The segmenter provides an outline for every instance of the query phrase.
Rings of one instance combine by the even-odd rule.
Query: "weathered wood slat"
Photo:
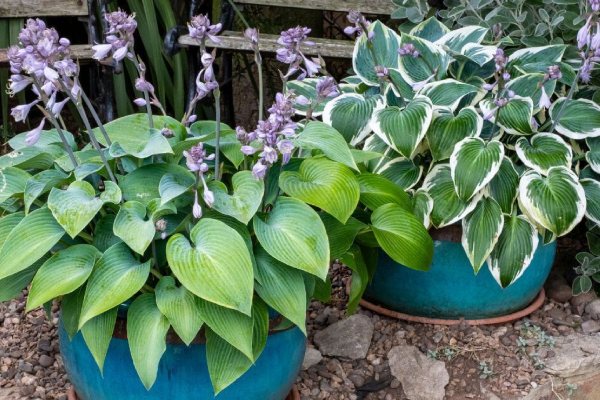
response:
[[[80,60],[81,63],[85,63],[91,59],[93,52],[90,45],[71,45],[71,50],[72,58],[76,60]],[[4,66],[8,64],[7,49],[0,49],[0,66]]]
[[[235,0],[236,3],[243,4],[264,5],[274,7],[284,7],[336,11],[342,11],[347,12],[351,10],[356,10],[365,13],[373,14],[390,15],[396,7],[391,0]]]
[[[88,16],[88,11],[87,0],[0,0],[0,18],[26,17],[59,16]]]
[[[345,58],[351,58],[354,46],[354,42],[349,40],[336,40],[330,39],[310,38],[311,41],[315,42],[315,46],[304,46],[302,49],[304,54],[313,56],[320,55],[324,57]],[[218,37],[221,39],[220,43],[214,43],[207,40],[207,46],[223,49],[247,51],[251,51],[252,47],[248,40],[244,38],[241,32],[226,31]],[[268,52],[273,53],[281,46],[276,43],[279,35],[267,34],[261,34],[259,45],[261,52]],[[197,46],[198,44],[196,40],[189,37],[189,35],[180,36],[179,44],[186,46]]]

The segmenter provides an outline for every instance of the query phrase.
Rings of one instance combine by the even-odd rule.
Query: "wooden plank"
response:
[[[88,11],[87,0],[0,0],[0,17],[5,18],[28,17],[59,16],[88,16]]]
[[[350,40],[340,40],[313,38],[308,38],[315,43],[315,46],[305,46],[301,49],[306,55],[339,58],[351,58],[354,46],[354,42]],[[246,51],[253,51],[250,42],[243,36],[242,32],[228,31],[224,31],[220,37],[220,43],[214,43],[209,40],[207,42],[207,47],[213,47],[223,49]],[[260,51],[263,52],[273,53],[281,46],[276,43],[280,35],[266,34],[261,34],[259,43]],[[179,44],[185,46],[198,46],[198,42],[187,35],[179,37]]]
[[[398,7],[393,4],[391,0],[235,0],[236,3],[243,4],[264,5],[274,7],[284,7],[310,9],[347,12],[353,10],[368,14],[390,15]]]
[[[86,44],[87,45],[71,45],[71,52],[73,60],[79,60],[83,65],[87,62],[92,59],[93,52],[90,45]],[[8,65],[7,49],[0,49],[0,66],[4,66]]]

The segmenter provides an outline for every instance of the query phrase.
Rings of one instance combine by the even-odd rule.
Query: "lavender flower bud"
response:
[[[359,12],[355,10],[350,10],[347,16],[348,21],[355,26],[349,26],[344,29],[344,33],[352,37],[353,35],[360,36],[364,30],[369,28],[370,21],[366,20],[364,16]],[[370,35],[374,32],[370,32],[369,35]],[[371,37],[368,38],[371,39]]]
[[[267,170],[267,166],[263,164],[263,163],[259,161],[253,167],[252,172],[253,176],[257,179],[264,179],[266,175]]]
[[[100,61],[108,57],[112,50],[112,45],[110,44],[98,44],[100,45],[96,45],[92,46],[92,50],[94,51],[92,58]]]
[[[190,124],[196,121],[197,119],[197,115],[193,114],[188,117],[186,122],[189,124]]]
[[[249,145],[245,145],[241,147],[241,152],[245,155],[252,155],[256,153],[257,149]]]
[[[163,127],[161,130],[161,134],[165,137],[169,138],[174,136],[174,131],[167,127]]]
[[[207,206],[211,208],[212,208],[213,205],[215,200],[214,195],[214,194],[212,191],[205,187],[203,193],[203,199]]]
[[[216,35],[221,31],[222,25],[221,23],[211,24],[211,22],[207,15],[200,14],[192,18],[188,24],[189,34],[194,39],[202,41],[207,38],[216,43],[220,43],[220,39]]]
[[[35,128],[27,133],[25,139],[25,143],[29,146],[31,146],[37,143],[41,135],[41,133],[45,124],[45,118],[43,118],[40,124]]]
[[[419,57],[420,53],[413,44],[409,43],[407,43],[398,49],[398,54],[401,56],[411,56],[415,58]]]
[[[496,51],[494,58],[495,61],[496,71],[499,72],[505,69],[508,62],[508,58],[505,54],[503,50],[501,48],[497,48]]]
[[[497,84],[497,82],[493,82],[495,83],[487,83],[482,86],[484,90],[489,91],[493,90],[494,88]]]
[[[330,98],[338,96],[339,92],[335,80],[330,76],[325,77],[321,78],[317,81],[316,87],[317,97],[320,99]]]
[[[590,16],[587,20],[586,22],[578,32],[577,37],[577,42],[578,48],[581,50],[590,43],[591,36],[590,38],[591,22],[592,16]]]
[[[595,12],[596,12],[600,11],[600,0],[589,0],[589,5],[590,3],[591,9]]]
[[[137,106],[142,107],[146,106],[146,100],[143,98],[137,98],[133,101]]]
[[[550,98],[547,94],[543,85],[541,88],[541,94],[539,102],[539,107],[543,109],[548,109],[551,105],[552,104]]]
[[[259,37],[258,30],[255,28],[249,28],[245,29],[244,34],[244,35],[246,39],[248,39],[253,46],[257,46],[258,44]]]
[[[547,78],[550,79],[561,79],[562,77],[562,73],[559,65],[553,65],[549,67],[548,66]]]
[[[194,218],[198,219],[201,218],[202,214],[202,209],[198,201],[198,198],[197,191],[195,191],[194,202],[193,206],[192,211]]]
[[[297,104],[303,106],[308,106],[310,103],[310,101],[306,96],[300,95],[296,97],[294,101],[296,105]]]
[[[39,102],[39,100],[36,100],[31,103],[23,105],[19,105],[11,109],[11,115],[17,123],[18,122],[25,121],[30,110],[33,106]]]
[[[381,66],[377,65],[379,66],[375,66],[375,70],[377,77],[382,78],[388,77],[389,75],[389,70],[385,67]]]
[[[154,88],[152,84],[147,81],[142,77],[137,77],[135,83],[135,87],[138,91],[151,93],[154,92]]]

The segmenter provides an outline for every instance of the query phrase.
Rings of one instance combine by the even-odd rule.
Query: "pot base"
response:
[[[519,311],[502,316],[482,319],[444,319],[416,316],[398,312],[375,304],[363,299],[360,300],[360,306],[371,311],[384,316],[411,322],[438,325],[456,325],[465,324],[473,326],[480,325],[492,325],[505,323],[520,319],[529,315],[540,308],[543,304],[545,300],[545,292],[542,288],[538,295],[530,305]]]
[[[285,400],[300,400],[300,394],[295,384]],[[71,386],[68,391],[67,394],[68,400],[78,400],[78,398],[75,391],[73,387]]]

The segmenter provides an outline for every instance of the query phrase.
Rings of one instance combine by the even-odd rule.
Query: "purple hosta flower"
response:
[[[55,118],[58,117],[62,110],[66,104],[70,99],[66,98],[59,102],[56,101],[55,97],[54,95],[48,103],[47,103],[46,107]]]
[[[174,136],[174,131],[169,128],[165,126],[161,130],[161,134],[165,137],[169,138]]]
[[[100,61],[111,58],[117,61],[121,61],[128,56],[134,56],[128,51],[133,48],[134,38],[134,34],[137,28],[137,23],[134,16],[120,10],[105,15],[105,19],[107,23],[108,27],[106,39],[106,43],[91,46],[94,51],[93,58]]]
[[[370,23],[360,12],[354,10],[350,10],[347,16],[348,21],[354,25],[352,26],[347,26],[344,30],[345,34],[351,37],[356,36],[356,37],[360,36],[363,32],[368,30]],[[373,38],[374,32],[368,32],[368,39],[370,40]]]
[[[596,22],[596,30],[595,34],[591,37],[590,44],[590,49],[594,51],[598,50],[600,47],[600,22]]]
[[[198,194],[196,189],[194,192],[194,201],[192,211],[193,216],[197,219],[201,218],[202,214],[202,209],[199,203],[198,198]]]
[[[581,50],[583,49],[590,44],[591,36],[591,30],[592,16],[590,16],[587,20],[585,24],[582,26],[578,32],[577,37],[577,44],[579,49]]]
[[[257,179],[261,179],[261,180],[265,178],[267,170],[268,170],[268,166],[264,164],[263,160],[260,160],[253,166],[252,171],[253,176]]]
[[[505,54],[503,50],[501,48],[497,48],[496,51],[494,58],[495,62],[496,71],[499,72],[503,71],[506,67],[508,62],[508,58]]]
[[[12,74],[9,83],[8,92],[10,96],[14,96],[15,94],[20,92],[27,88],[31,84],[32,80],[26,76],[17,74]]]
[[[18,122],[25,121],[32,107],[38,103],[39,103],[39,100],[36,100],[31,103],[23,105],[19,105],[11,109],[11,115],[17,123]]]
[[[589,0],[589,4],[590,4],[592,10],[596,12],[600,11],[600,0]]]
[[[38,141],[41,135],[41,133],[45,124],[45,118],[43,118],[40,124],[35,128],[27,133],[25,139],[25,143],[30,146],[36,144]]]
[[[401,56],[410,56],[414,58],[420,57],[420,53],[413,44],[409,43],[407,43],[398,49],[398,54]]]
[[[378,78],[387,78],[389,75],[389,71],[386,67],[377,65],[379,66],[375,66],[375,71]]]
[[[197,174],[203,185],[203,198],[207,206],[211,207],[214,201],[214,195],[207,187],[204,175],[209,169],[205,161],[214,160],[216,154],[207,155],[206,151],[203,146],[203,143],[199,143],[183,153],[186,159],[186,165],[191,171]],[[195,218],[200,218],[202,214],[202,210],[198,200],[197,187],[194,191],[194,197],[193,214]]]
[[[313,77],[319,72],[321,66],[319,59],[309,59],[301,52],[301,46],[313,46],[314,42],[307,40],[311,29],[299,26],[295,28],[291,28],[286,31],[281,32],[281,35],[277,42],[282,48],[277,49],[276,54],[277,61],[290,65],[288,71],[284,77],[287,78],[299,70],[300,74],[297,79],[302,81],[306,76]]]
[[[154,92],[154,88],[152,84],[149,82],[143,77],[137,77],[135,81],[135,87],[138,91],[151,93]]]
[[[292,141],[285,139],[287,140],[282,140],[277,143],[277,147],[282,156],[282,164],[286,164],[290,161],[292,153],[294,149],[294,145]]]
[[[549,109],[552,103],[550,98],[546,92],[544,87],[542,84],[541,89],[541,94],[539,102],[539,107],[542,109]]]
[[[497,83],[498,82],[493,82],[495,83],[487,83],[482,86],[484,90],[489,91],[493,90],[496,87]]]
[[[323,77],[318,80],[316,84],[317,100],[318,102],[328,98],[332,98],[339,95],[339,92],[336,81],[330,76],[326,76],[328,77]]]
[[[419,91],[428,83],[435,78],[435,74],[430,75],[427,79],[417,82],[411,83],[410,85],[414,91]]]
[[[193,114],[191,115],[187,118],[185,122],[188,124],[190,124],[194,123],[197,119],[197,115]]]
[[[496,100],[494,100],[494,103],[495,107],[494,107],[487,112],[483,117],[484,120],[491,120],[498,111],[501,108],[507,105],[509,101],[509,98],[500,98]]]
[[[257,29],[255,28],[246,28],[244,32],[244,36],[252,45],[253,49],[257,50],[258,48],[259,37],[259,33]]]
[[[155,230],[160,233],[161,239],[164,240],[165,240],[167,235],[166,236],[167,222],[165,219],[160,219],[155,222]]]
[[[204,41],[207,38],[216,43],[220,43],[220,39],[216,35],[221,31],[222,27],[222,23],[212,24],[207,15],[201,15],[194,16],[188,24],[189,33],[190,37],[200,41]]]
[[[587,57],[589,58],[585,58],[579,72],[580,76],[580,80],[584,83],[588,84],[591,80],[591,75],[593,68],[593,64],[591,58]]]
[[[561,79],[562,77],[562,73],[559,65],[553,65],[549,67],[548,66],[547,72],[545,76],[545,80],[552,79]]]

